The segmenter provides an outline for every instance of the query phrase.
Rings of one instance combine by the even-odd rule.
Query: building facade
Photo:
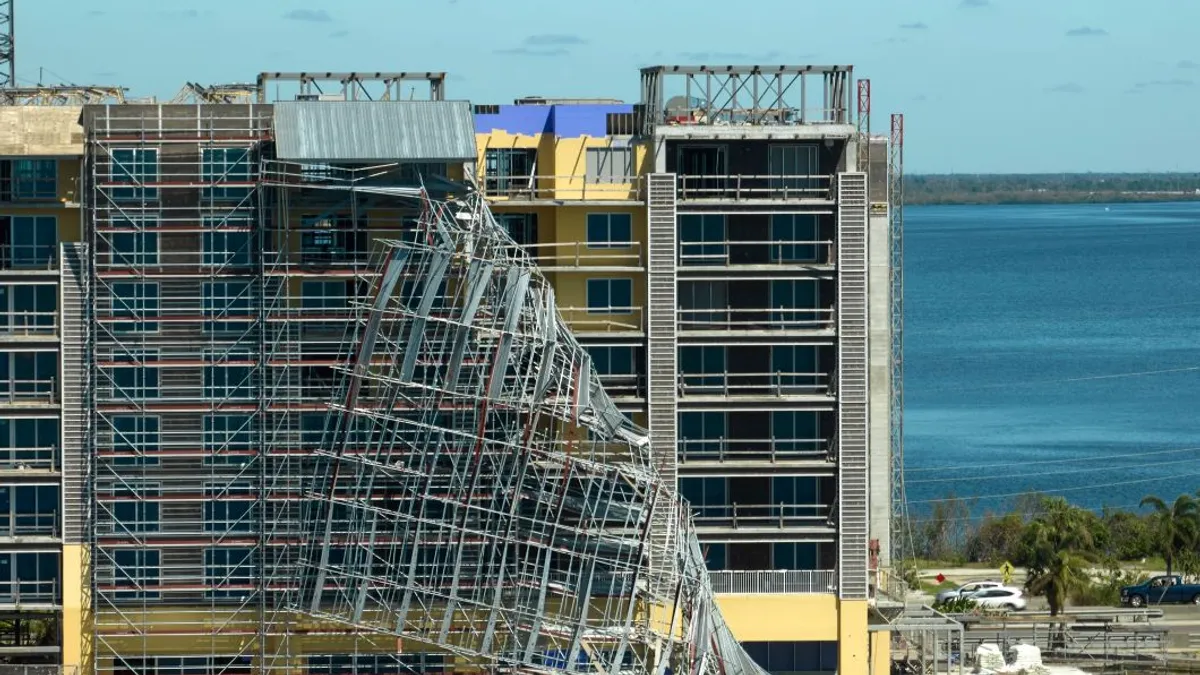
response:
[[[59,662],[97,673],[382,672],[454,670],[453,658],[400,647],[384,635],[320,630],[278,609],[294,559],[304,454],[319,447],[349,312],[371,285],[373,240],[403,238],[413,211],[315,186],[367,179],[389,188],[418,185],[440,193],[472,178],[516,241],[529,251],[553,285],[560,313],[585,345],[609,393],[634,422],[648,429],[659,468],[691,503],[723,614],[748,651],[770,672],[883,672],[888,663],[887,632],[871,633],[872,540],[886,540],[890,497],[887,146],[855,124],[848,68],[711,69],[675,67],[643,70],[641,102],[522,100],[511,106],[442,102],[441,79],[430,80],[433,102],[88,106],[84,109],[12,108],[0,112],[54,127],[54,139],[30,132],[0,144],[0,218],[6,316],[8,467],[0,467],[0,509],[7,490],[12,528],[0,557],[0,602],[8,578],[8,608],[24,616],[12,639],[28,647],[23,662]],[[428,144],[350,142],[357,124],[439,138]],[[464,119],[474,133],[469,151],[451,142]],[[313,105],[335,111],[306,119]]]

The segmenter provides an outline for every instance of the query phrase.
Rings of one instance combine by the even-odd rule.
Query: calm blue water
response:
[[[980,496],[975,512],[1006,507],[1013,493],[1038,490],[1054,491],[1081,505],[1135,507],[1147,493],[1171,497],[1200,487],[1200,203],[1138,205],[915,207],[906,208],[906,477],[908,498],[915,512],[928,508],[927,500],[949,494]]]

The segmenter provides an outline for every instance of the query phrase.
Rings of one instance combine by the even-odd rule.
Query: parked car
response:
[[[1120,592],[1120,599],[1122,604],[1127,604],[1135,608],[1151,604],[1191,603],[1200,605],[1200,584],[1184,584],[1181,575],[1162,575],[1153,577],[1141,584],[1123,587]]]
[[[1000,609],[1014,611],[1026,610],[1027,602],[1021,589],[1010,587],[994,587],[980,590],[965,597],[981,608],[990,609]]]
[[[955,589],[947,590],[937,593],[935,600],[936,604],[942,604],[958,598],[967,596],[982,590],[990,588],[998,588],[1003,586],[1002,582],[994,581],[977,581],[965,584]]]

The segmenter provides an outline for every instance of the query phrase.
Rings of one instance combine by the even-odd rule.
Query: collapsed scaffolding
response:
[[[761,673],[741,649],[717,609],[696,535],[673,487],[656,475],[646,432],[631,425],[605,393],[588,356],[557,313],[553,290],[534,262],[495,219],[478,193],[453,202],[433,201],[417,190],[401,195],[396,188],[343,187],[421,201],[420,215],[402,239],[384,242],[370,290],[358,305],[344,344],[347,352],[312,476],[303,489],[305,531],[297,558],[301,582],[288,599],[291,610],[367,632],[390,634],[454,653],[459,664],[540,672]],[[672,532],[652,536],[652,523],[669,523]]]

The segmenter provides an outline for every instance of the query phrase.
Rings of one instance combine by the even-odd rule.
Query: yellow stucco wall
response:
[[[91,653],[90,644],[91,627],[87,615],[90,604],[90,592],[83,587],[87,577],[86,571],[87,567],[85,546],[77,545],[64,545],[62,556],[62,577],[63,599],[62,626],[62,650],[63,664],[68,667],[75,666],[80,668],[81,675],[86,675]]]
[[[891,661],[890,644],[891,637],[890,633],[881,632],[871,633],[871,675],[889,675],[891,671]]]
[[[756,642],[787,641],[833,641],[839,638],[838,600],[833,594],[722,594],[717,597],[717,604],[734,635],[739,641]],[[867,617],[863,615],[863,630],[865,634]]]
[[[839,672],[843,675],[867,675],[870,665],[868,622],[868,604],[866,600],[844,601],[840,602],[838,610],[838,656]]]

